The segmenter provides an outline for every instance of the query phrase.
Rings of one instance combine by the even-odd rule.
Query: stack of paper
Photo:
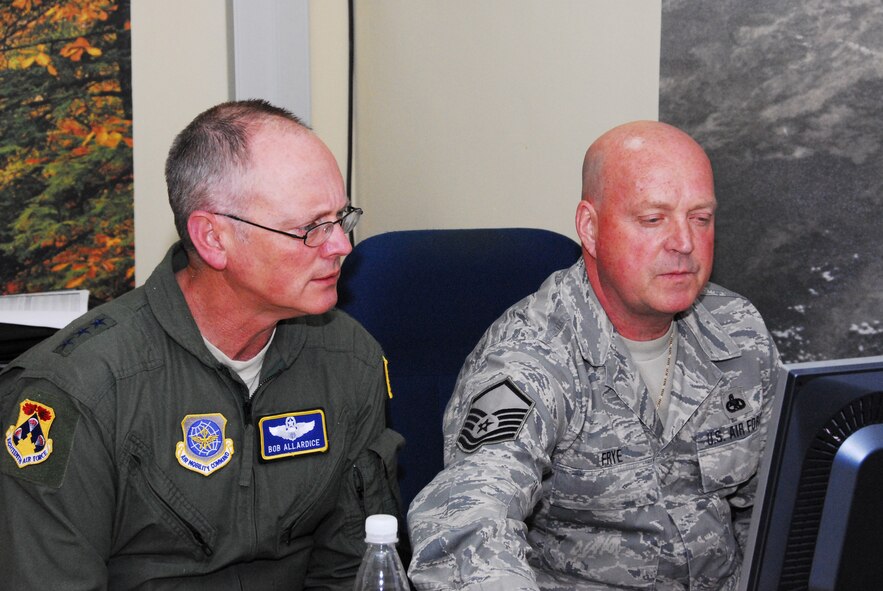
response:
[[[55,328],[61,328],[87,311],[89,295],[88,290],[70,290],[64,291],[6,295],[0,296],[0,323]]]

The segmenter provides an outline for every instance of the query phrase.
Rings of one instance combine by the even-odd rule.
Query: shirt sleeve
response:
[[[408,517],[414,554],[408,574],[418,589],[537,590],[534,571],[528,563],[527,520],[541,496],[543,475],[549,471],[550,456],[566,424],[565,390],[573,380],[564,363],[555,362],[555,353],[542,343],[524,343],[514,347],[493,347],[475,352],[466,363],[445,414],[445,469],[413,500]]]
[[[20,380],[6,383],[0,399],[6,450],[0,459],[0,504],[3,508],[4,519],[0,520],[0,569],[9,588],[103,589],[107,587],[108,574],[106,564],[110,553],[114,508],[113,460],[105,445],[102,429],[94,417],[52,384],[44,381]],[[15,443],[12,434],[23,416],[33,409],[33,404],[42,408],[34,424],[38,423],[48,455],[37,463],[27,462],[33,448],[27,441]]]
[[[763,442],[760,451],[762,464],[765,448],[769,441],[770,425],[775,399],[778,389],[777,379],[780,373],[781,363],[777,348],[770,334],[765,330],[758,335],[757,347],[763,354],[758,357],[762,360],[761,376],[763,395],[760,432]],[[748,540],[748,533],[757,491],[759,475],[757,471],[750,479],[740,486],[737,490],[728,500],[733,509],[733,520],[734,534],[741,550],[745,552]],[[759,319],[759,313],[752,308]]]
[[[384,513],[399,516],[398,485],[396,479],[396,453],[404,441],[402,437],[385,426],[385,407],[388,396],[387,383],[382,355],[378,348],[375,362],[366,370],[354,390],[354,398],[365,403],[355,408],[353,443],[342,471],[336,508],[317,525],[306,583],[308,589],[337,589],[350,591],[365,549],[364,536],[364,520],[369,514]]]

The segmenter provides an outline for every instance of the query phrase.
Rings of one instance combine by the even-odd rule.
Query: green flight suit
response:
[[[385,427],[384,409],[389,396],[381,348],[356,321],[339,311],[280,322],[265,358],[259,386],[251,398],[239,377],[215,360],[206,347],[173,275],[187,260],[177,244],[143,286],[90,312],[11,363],[0,377],[0,408],[5,451],[0,452],[0,572],[8,588],[247,590],[350,589],[364,549],[364,518],[371,513],[398,513],[394,455],[402,437]],[[286,454],[268,444],[270,427],[288,437]],[[285,435],[285,423],[298,428]]]

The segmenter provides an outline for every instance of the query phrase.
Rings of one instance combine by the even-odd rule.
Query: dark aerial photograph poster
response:
[[[883,351],[883,117],[883,6],[878,0],[784,2],[768,0],[758,2],[663,0],[659,119],[683,128],[705,146],[714,167],[718,203],[715,268],[711,280],[749,297],[763,315],[786,363],[881,355]]]

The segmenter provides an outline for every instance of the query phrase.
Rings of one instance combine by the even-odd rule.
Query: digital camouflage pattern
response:
[[[745,298],[709,283],[691,309],[677,316],[678,350],[666,427],[657,417],[653,400],[628,353],[590,288],[583,260],[551,276],[536,293],[513,306],[490,327],[464,365],[444,419],[445,469],[413,500],[408,518],[414,555],[409,574],[420,589],[545,590],[602,589],[732,589],[736,587],[772,401],[778,358],[777,350],[756,309]],[[475,420],[466,424],[475,399],[485,392],[504,392],[499,401],[516,400],[506,390],[524,395],[531,407],[514,435],[490,440],[468,452],[457,441],[477,429]]]

